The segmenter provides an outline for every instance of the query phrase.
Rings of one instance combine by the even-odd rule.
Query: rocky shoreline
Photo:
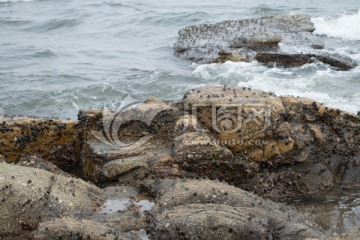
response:
[[[23,117],[1,118],[0,125],[0,198],[0,239],[220,239],[332,239],[357,239],[359,235],[359,221],[355,219],[350,225],[327,226],[318,221],[326,212],[305,207],[298,210],[285,204],[284,201],[300,199],[341,187],[358,185],[360,181],[360,120],[358,116],[324,106],[310,99],[287,96],[279,96],[242,87],[208,86],[188,91],[180,102],[167,102],[151,97],[141,104],[121,112],[114,113],[106,110],[92,109],[80,111],[78,121],[69,121]],[[351,227],[355,230],[350,233],[345,230]]]
[[[313,240],[318,239],[349,240],[360,239],[359,197],[360,169],[360,116],[324,106],[310,99],[291,96],[277,96],[270,92],[263,92],[243,87],[207,86],[187,91],[181,101],[163,101],[151,96],[141,104],[127,103],[128,107],[115,112],[107,109],[84,109],[79,112],[77,121],[23,117],[0,117],[0,239],[207,239],[278,239]],[[178,40],[174,47],[177,56],[200,63],[256,60],[269,66],[295,67],[318,61],[329,65],[337,70],[351,70],[359,64],[345,56],[330,54],[326,48],[331,39],[313,34],[314,26],[308,15],[289,15],[237,21],[227,21],[211,25],[190,26],[180,30]],[[283,52],[280,44],[306,47],[307,53]],[[339,206],[335,197],[334,204],[327,204],[328,197],[335,195],[352,204]]]
[[[332,53],[328,46],[333,39],[313,34],[315,28],[309,16],[304,14],[298,14],[296,15],[289,15],[269,16],[255,19],[237,20],[230,20],[221,22],[214,24],[204,24],[196,26],[189,26],[179,31],[179,35],[174,47],[175,53],[180,57],[198,63],[222,63],[227,61],[240,62],[250,62],[255,60],[268,66],[297,67],[308,63],[319,62],[330,65],[334,70],[349,70],[359,66],[356,61],[346,56]],[[286,50],[282,49],[285,45]]]

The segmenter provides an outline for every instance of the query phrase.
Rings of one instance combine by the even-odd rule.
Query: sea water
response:
[[[229,19],[239,19],[254,18],[268,15],[305,13],[310,15],[316,27],[315,33],[334,38],[331,46],[326,46],[330,52],[339,53],[360,61],[360,4],[358,0],[331,1],[319,0],[291,1],[285,0],[252,1],[236,0],[218,1],[120,0],[0,0],[0,114],[70,118],[75,119],[80,108],[109,106],[116,108],[127,95],[142,100],[150,96],[172,100],[181,99],[187,89],[207,84],[217,84],[233,86],[243,86],[274,92],[279,95],[290,95],[308,97],[330,106],[354,113],[360,112],[360,67],[350,71],[336,71],[321,63],[314,63],[291,69],[277,68],[267,68],[256,62],[199,65],[179,58],[174,55],[173,46],[176,41],[178,30],[186,26],[204,23],[213,23]],[[281,46],[285,51],[287,46]]]

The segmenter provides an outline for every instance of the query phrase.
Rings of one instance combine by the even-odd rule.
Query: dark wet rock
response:
[[[355,68],[358,64],[353,60],[343,56],[338,55],[322,54],[293,54],[270,52],[266,52],[264,53],[260,53],[256,54],[255,58],[258,62],[265,63],[269,65],[276,65],[284,67],[296,67],[301,66],[308,63],[312,63],[316,61],[319,61],[329,65],[339,70],[349,70]]]
[[[339,187],[322,193],[320,192],[304,198],[299,199],[292,203],[299,211],[305,214],[320,226],[329,236],[336,235],[344,235],[344,233],[348,233],[359,225],[360,218],[359,213],[360,205],[359,207],[360,188],[357,184],[353,186]]]
[[[124,158],[116,160],[114,160],[108,163],[103,166],[103,172],[106,177],[110,178],[126,174],[140,168],[144,168],[149,167],[147,160],[144,156],[136,156],[134,157]]]
[[[353,60],[346,57],[330,54],[320,50],[325,49],[324,42],[326,38],[312,34],[315,28],[308,15],[271,16],[254,19],[224,21],[216,24],[206,24],[195,26],[189,26],[179,31],[179,36],[174,46],[175,53],[181,57],[199,63],[220,63],[228,61],[238,62],[243,61],[247,62],[255,60],[264,63],[275,63],[280,66],[290,67],[299,66],[304,64],[313,62],[314,58],[339,70],[348,70],[356,67],[357,63]],[[283,52],[278,43],[288,46],[305,49],[309,53],[300,54],[296,52]]]
[[[80,123],[84,129],[83,134],[84,144],[81,158],[84,159],[83,166],[85,176],[94,181],[104,181],[110,178],[121,176],[123,177],[134,172],[138,172],[151,167],[155,168],[167,164],[169,158],[167,156],[171,154],[168,147],[173,143],[169,140],[173,138],[176,121],[182,113],[178,109],[173,107],[169,104],[155,98],[149,98],[145,102],[129,110],[121,112],[121,114],[94,110],[82,111],[79,116]],[[111,132],[110,129],[120,130],[117,132]],[[103,172],[103,165],[108,163],[106,166]],[[111,125],[112,121],[118,125]],[[110,163],[115,160],[118,162]],[[111,138],[116,140],[108,140]],[[131,181],[132,177],[128,179]]]
[[[193,111],[195,106],[198,125],[198,129],[207,130],[213,141],[231,150],[234,158],[224,157],[223,161],[212,161],[205,158],[193,161],[189,158],[185,160],[188,164],[182,167],[189,172],[196,172],[200,175],[225,180],[238,186],[272,198],[293,197],[325,190],[339,183],[354,183],[360,181],[355,173],[359,171],[357,164],[359,160],[359,134],[360,121],[357,116],[348,114],[335,109],[327,108],[309,99],[289,97],[277,97],[271,94],[242,88],[232,89],[218,86],[202,88],[198,91],[190,91],[184,101],[186,107]],[[222,128],[223,122],[221,117],[223,113],[219,111],[221,106],[227,108],[228,112],[232,112],[231,118],[241,116],[233,127],[228,129]],[[214,106],[217,106],[217,111],[214,115]],[[200,95],[211,96],[205,99]],[[214,121],[214,116],[218,116]]]
[[[154,190],[158,197],[156,206],[151,213],[154,215],[154,235],[155,239],[265,239],[303,239],[309,237],[318,237],[322,236],[322,232],[312,225],[307,223],[296,211],[286,206],[269,201],[250,193],[228,185],[223,183],[206,180],[161,180],[150,183],[143,183]]]
[[[30,156],[25,156],[21,158],[20,158],[19,162],[15,163],[15,165],[29,167],[41,169],[51,172],[58,175],[61,175],[65,176],[70,177],[74,176],[62,170],[54,164],[39,157],[34,155],[28,155]]]
[[[73,169],[78,169],[81,150],[81,138],[79,142],[79,129],[74,121],[36,118],[20,117],[6,118],[0,117],[0,140],[0,153],[5,158],[7,163],[18,163],[21,159],[34,155],[44,160],[53,164],[63,170],[69,172]]]

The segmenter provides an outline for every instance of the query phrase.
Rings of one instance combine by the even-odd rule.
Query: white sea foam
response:
[[[360,70],[359,68],[352,71],[345,72],[341,71],[335,71],[328,66],[320,62],[309,64],[296,68],[268,68],[256,62],[248,63],[237,63],[229,61],[223,64],[212,64],[198,65],[194,71],[194,74],[199,75],[207,79],[209,84],[223,84],[243,86],[265,91],[271,91],[279,95],[290,95],[310,98],[322,103],[330,107],[338,108],[349,112],[356,113],[360,110],[360,94],[348,87],[352,85],[351,81],[357,81],[354,76],[356,76]]]
[[[316,34],[324,34],[330,37],[334,37],[339,38],[346,40],[360,40],[360,9],[358,13],[349,15],[343,15],[339,17],[335,18],[326,18],[324,17],[312,18],[312,20],[315,25],[316,30],[315,31]]]

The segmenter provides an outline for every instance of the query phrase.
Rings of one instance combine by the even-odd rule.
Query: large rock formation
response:
[[[76,178],[59,175],[44,170],[31,167],[18,166],[0,162],[0,239],[99,239],[140,239],[147,236],[144,229],[148,226],[147,219],[143,210],[139,209],[116,211],[109,210],[106,208],[114,208],[117,199],[134,199],[137,194],[131,193],[131,189],[122,187],[111,187],[103,190],[92,184]]]
[[[308,15],[289,15],[287,16],[272,16],[255,19],[240,20],[236,21],[232,20],[213,24],[205,24],[197,26],[189,26],[179,31],[179,36],[174,47],[176,54],[181,57],[199,63],[203,63],[233,61],[252,61],[256,59],[259,62],[269,64],[276,64],[280,66],[289,67],[299,66],[316,61],[321,61],[339,70],[348,70],[357,66],[356,62],[348,57],[328,54],[324,47],[325,37],[317,36],[312,33],[315,29]],[[303,49],[305,53],[287,52],[283,52],[278,43]]]
[[[1,162],[0,188],[7,197],[0,201],[2,215],[1,238],[30,233],[41,238],[64,237],[68,231],[85,236],[93,231],[89,226],[93,224],[99,237],[106,239],[141,234],[141,228],[160,238],[172,237],[176,239],[198,233],[212,240],[211,236],[232,239],[233,234],[243,233],[249,239],[255,239],[250,232],[261,239],[267,236],[281,236],[280,239],[308,237],[321,237],[324,233],[314,224],[308,223],[294,211],[240,190],[239,188],[276,201],[285,200],[296,200],[336,188],[340,185],[349,187],[360,182],[360,117],[335,109],[331,109],[309,99],[286,96],[277,97],[273,94],[240,87],[209,86],[188,91],[181,102],[166,102],[151,98],[131,109],[118,113],[94,109],[81,111],[77,122],[54,121],[28,118],[2,119],[1,129],[0,161],[15,164],[11,166]],[[110,196],[96,186],[69,177],[69,173],[94,182],[100,187],[121,185],[132,186],[141,192],[128,212],[104,213],[99,210]],[[137,200],[156,201],[150,220],[145,213],[138,211]],[[246,230],[243,215],[256,214],[267,221]],[[224,181],[235,186],[221,185],[207,180],[183,182],[178,178],[197,179],[203,177]],[[317,213],[308,208],[300,208],[315,220],[327,215],[322,212]],[[273,208],[272,215],[266,206],[251,206],[251,202],[255,200]],[[208,219],[216,230],[200,229]],[[181,191],[192,186],[201,186],[204,190],[192,191]],[[164,193],[156,189],[171,181]],[[234,193],[228,196],[219,194],[222,189]],[[225,228],[231,232],[223,232],[219,222],[226,222]],[[334,231],[340,232],[344,229],[340,224]],[[129,196],[118,196],[115,200],[127,199]],[[163,178],[169,179],[163,183],[155,181]],[[193,221],[194,226],[185,225],[189,221]],[[286,214],[290,214],[291,219],[287,222]],[[214,186],[214,195],[208,186]],[[63,226],[67,222],[71,223],[70,227]],[[112,232],[107,231],[113,227],[117,228]],[[166,225],[165,220],[170,222],[170,227]],[[78,198],[83,200],[73,203]]]
[[[257,239],[300,239],[320,237],[324,234],[314,226],[306,222],[295,210],[262,198],[255,195],[226,184],[209,180],[168,180],[153,180],[144,182],[145,187],[157,195],[156,205],[152,212],[154,218],[153,223],[154,226],[152,232],[155,239]]]
[[[78,138],[79,136],[79,131],[75,122],[66,120],[43,119],[39,118],[18,117],[6,118],[0,116],[0,153],[5,158],[7,162],[16,162],[23,161],[22,157],[28,158],[28,155],[39,155],[44,160],[54,164],[62,169],[69,171],[78,165],[79,161],[82,144],[82,140]]]
[[[91,178],[100,182],[118,179],[122,182],[138,185],[140,180],[151,176],[156,177],[167,176],[191,177],[202,176],[224,180],[242,188],[273,199],[300,196],[326,190],[338,184],[353,184],[359,182],[359,138],[360,124],[358,116],[352,115],[336,109],[331,109],[309,99],[286,96],[277,97],[270,93],[256,91],[245,88],[227,88],[218,86],[189,91],[182,102],[168,104],[169,108],[157,115],[149,125],[142,125],[143,129],[154,137],[143,144],[134,148],[123,148],[100,143],[89,133],[86,139],[83,156],[92,156],[84,158],[84,169]],[[101,121],[102,111],[84,111],[80,117],[89,123]],[[131,122],[120,129],[121,136],[135,134],[138,122]],[[99,124],[86,124],[84,133],[99,128]]]
[[[0,163],[0,190],[1,194],[0,215],[0,237],[10,237],[25,235],[38,227],[39,223],[50,219],[64,216],[73,217],[84,217],[100,210],[104,200],[104,192],[95,186],[87,183],[82,180],[56,175],[46,171],[29,167],[15,166],[4,163]]]

